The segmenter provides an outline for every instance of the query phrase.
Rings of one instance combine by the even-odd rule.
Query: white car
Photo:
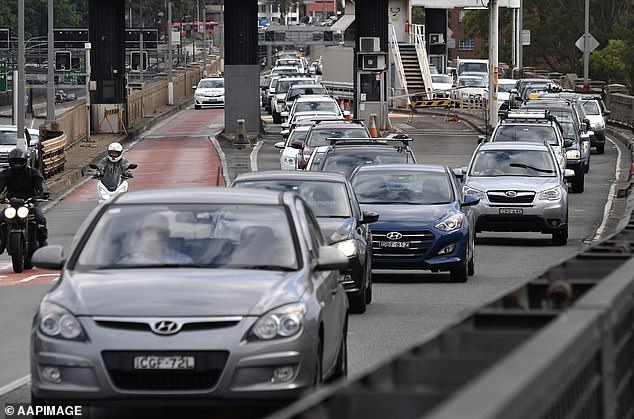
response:
[[[445,74],[431,74],[432,88],[436,97],[449,97],[451,91],[453,87],[453,80],[452,76]]]
[[[306,95],[298,97],[295,101],[289,112],[282,112],[281,116],[289,121],[293,120],[295,113],[301,112],[314,113],[329,113],[333,114],[338,118],[342,119],[351,114],[349,111],[343,111],[335,99],[329,96],[321,95]]]
[[[508,109],[508,105],[510,98],[510,92],[515,86],[518,80],[512,79],[498,79],[498,109],[502,108],[504,104],[504,109]]]
[[[225,89],[224,78],[204,78],[199,81],[198,86],[194,86],[195,91],[194,95],[195,103],[195,109],[200,109],[205,106],[220,106],[224,107],[225,103]]]
[[[280,164],[281,170],[297,170],[298,156],[303,147],[303,144],[310,129],[310,125],[299,125],[290,133],[286,141],[282,141],[275,144],[276,148],[281,149]]]
[[[17,147],[17,125],[0,125],[0,170],[4,169],[9,167],[8,160],[8,155],[13,149]],[[28,150],[29,160],[28,165],[41,171],[39,149],[39,130],[37,129],[25,128],[24,141],[21,145],[29,144]]]
[[[456,82],[455,99],[461,100],[465,100],[469,98],[477,97],[486,98],[487,96],[487,86],[486,82],[482,77],[478,76],[459,76]]]

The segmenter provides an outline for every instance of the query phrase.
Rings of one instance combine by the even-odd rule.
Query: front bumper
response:
[[[528,205],[516,205],[492,204],[485,202],[472,207],[476,222],[476,232],[488,231],[507,232],[534,232],[551,233],[559,230],[568,223],[568,215],[567,206],[563,200],[556,201],[541,201]],[[502,214],[500,209],[504,210],[508,209],[521,210],[522,214]]]
[[[71,402],[84,401],[88,404],[101,405],[132,404],[136,401],[159,402],[198,401],[207,404],[231,405],[248,400],[294,400],[311,387],[314,380],[317,338],[307,326],[295,337],[264,342],[245,342],[244,337],[256,319],[244,317],[237,325],[204,329],[182,330],[174,336],[159,336],[149,331],[120,327],[107,327],[92,318],[82,317],[80,321],[89,339],[85,343],[51,338],[34,329],[31,336],[31,371],[33,396],[55,402]],[[195,370],[134,370],[132,356],[148,354],[195,356]],[[273,369],[283,366],[292,366],[295,370],[294,377],[283,383],[271,383]],[[59,383],[47,382],[42,372],[45,365],[59,368],[61,379]],[[236,342],[232,347],[226,342]]]
[[[195,99],[195,104],[199,106],[224,106],[225,102],[225,97],[223,96],[210,97],[204,96],[196,96]]]

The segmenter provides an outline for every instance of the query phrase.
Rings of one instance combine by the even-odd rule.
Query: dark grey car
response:
[[[42,299],[31,334],[31,373],[33,402],[66,402],[102,405],[125,402],[181,400],[236,404],[294,399],[321,382],[347,375],[347,301],[340,272],[349,262],[339,250],[327,245],[308,205],[297,194],[247,189],[200,189],[160,190],[127,193],[104,203],[92,212],[76,235],[68,257],[64,259],[61,246],[46,246],[32,257],[38,267],[63,270],[58,283]]]

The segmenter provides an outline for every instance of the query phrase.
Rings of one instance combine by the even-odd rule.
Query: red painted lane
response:
[[[224,111],[219,109],[199,110],[192,109],[181,113],[167,124],[155,129],[123,154],[131,162],[140,165],[134,172],[135,178],[130,181],[130,191],[136,190],[173,187],[180,188],[224,185],[222,174],[218,169],[220,165],[219,156],[208,137],[220,130],[224,121]],[[59,272],[35,268],[16,275],[9,260],[2,260],[0,264],[0,286],[52,284],[59,278]],[[64,198],[62,202],[76,202],[97,201],[97,180],[86,182]]]
[[[223,110],[212,109],[206,110],[195,110],[191,109],[180,114],[169,123],[156,129],[123,154],[129,162],[139,164],[138,168],[134,170],[134,178],[130,182],[129,191],[148,189],[176,187],[195,187],[224,185],[224,179],[219,171],[220,163],[219,156],[208,137],[218,132],[224,120]],[[94,201],[97,195],[97,180],[87,182],[63,199],[69,202]]]

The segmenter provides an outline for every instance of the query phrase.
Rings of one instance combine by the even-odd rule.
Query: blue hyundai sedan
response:
[[[361,166],[351,175],[351,181],[362,209],[379,213],[379,221],[371,225],[373,246],[372,269],[409,270],[429,270],[435,272],[449,272],[451,282],[466,282],[469,275],[474,275],[474,252],[475,224],[469,207],[478,203],[479,199],[471,195],[463,195],[461,187],[451,169],[445,166],[398,164],[385,165]]]

